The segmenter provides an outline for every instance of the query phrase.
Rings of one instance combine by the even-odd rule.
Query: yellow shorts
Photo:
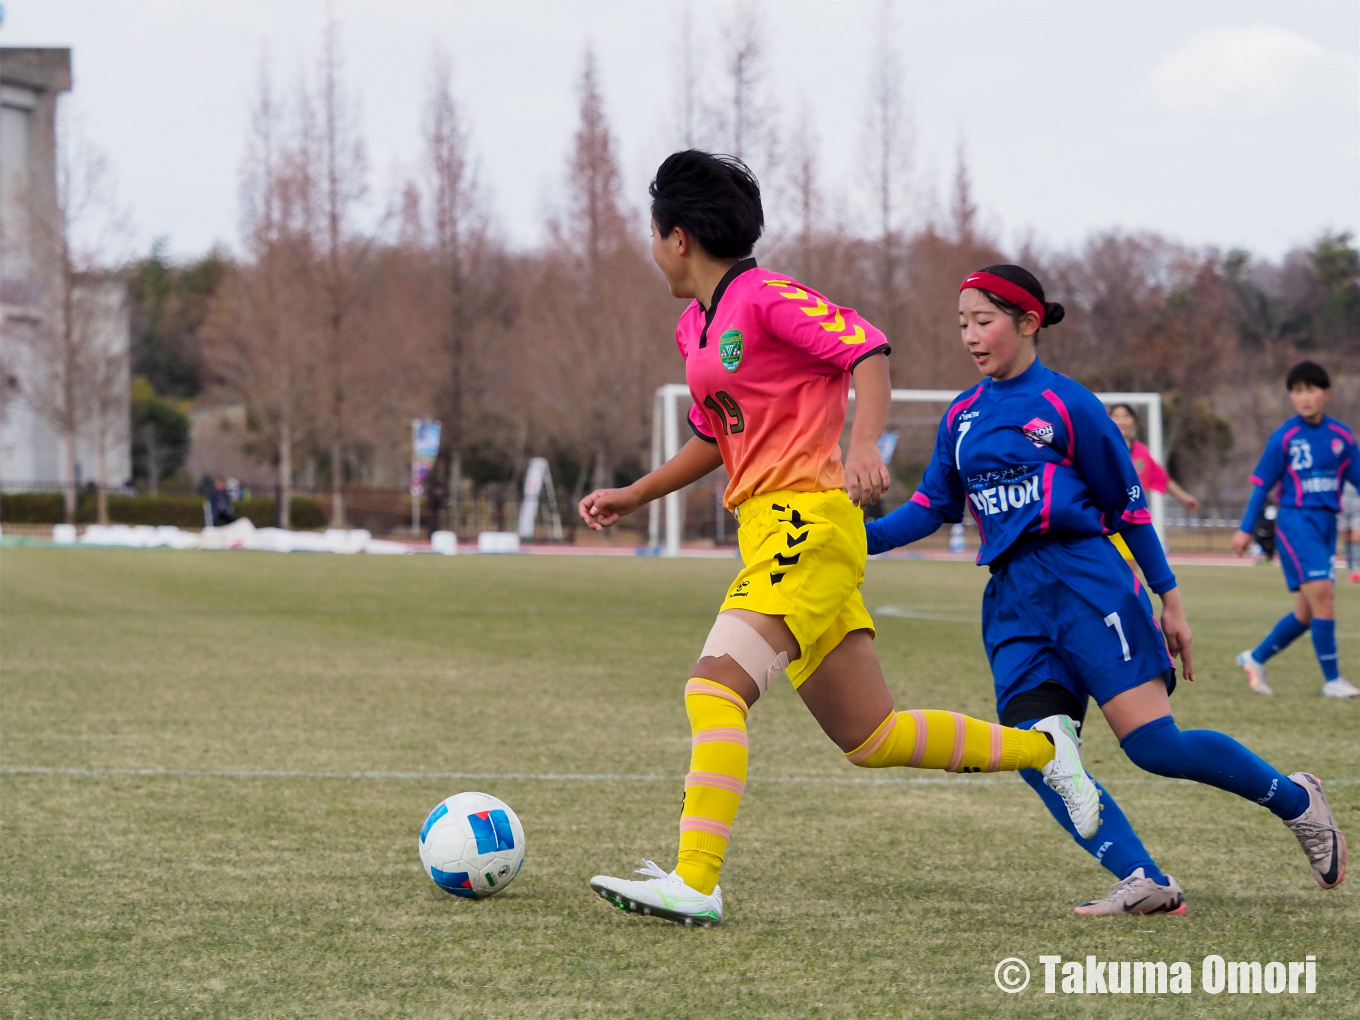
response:
[[[720,610],[743,609],[783,618],[800,645],[801,655],[786,670],[796,690],[847,635],[855,630],[875,630],[860,593],[867,553],[863,513],[851,503],[844,489],[817,492],[778,491],[751,497],[737,508],[739,549],[745,566],[731,586]]]

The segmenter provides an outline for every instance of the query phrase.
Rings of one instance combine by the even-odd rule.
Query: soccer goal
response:
[[[692,405],[689,389],[685,384],[666,384],[656,390],[654,400],[651,459],[653,470],[674,457],[691,433],[684,420]],[[675,492],[651,504],[649,510],[649,544],[662,555],[672,557],[679,555],[684,531],[685,502],[683,492]],[[1130,405],[1141,413],[1147,434],[1147,446],[1154,459],[1164,463],[1162,404],[1161,394],[1154,392],[1103,392],[1095,394],[1108,407],[1122,403]],[[940,410],[928,419],[936,425],[945,408],[959,395],[957,390],[933,390],[892,389],[891,398],[895,410],[914,405],[936,405]],[[1164,515],[1164,494],[1151,492],[1147,494],[1154,527],[1165,546]],[[853,387],[850,392],[851,402],[855,396]]]

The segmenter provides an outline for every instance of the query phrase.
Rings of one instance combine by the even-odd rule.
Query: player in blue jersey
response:
[[[1232,738],[1212,730],[1179,730],[1168,703],[1176,678],[1171,656],[1180,656],[1187,680],[1194,680],[1191,639],[1179,592],[1156,533],[1125,441],[1097,398],[1087,388],[1045,367],[1036,355],[1039,329],[1062,320],[1062,305],[1046,303],[1040,282],[1021,267],[1000,265],[971,274],[960,287],[959,318],[963,343],[986,379],[956,398],[941,421],[931,462],[912,501],[867,528],[870,554],[914,542],[971,512],[982,539],[977,562],[992,571],[982,606],[983,637],[993,672],[1000,721],[1019,728],[1055,712],[1082,719],[1093,696],[1130,760],[1156,775],[1197,780],[1262,804],[1284,821],[1304,847],[1319,886],[1332,889],[1345,878],[1346,845],[1316,777],[1301,771],[1287,777]],[[1183,912],[1184,899],[1174,881],[1160,872],[1108,792],[1102,828],[1094,840],[1078,839],[1063,811],[1027,770],[1021,772],[1061,824],[1120,881],[1107,899],[1078,907],[1078,913]],[[1121,534],[1162,604],[1160,630],[1147,592],[1108,537]]]
[[[1360,698],[1360,690],[1340,676],[1335,630],[1333,557],[1336,549],[1339,498],[1345,480],[1360,485],[1360,452],[1350,429],[1324,413],[1331,394],[1328,372],[1315,362],[1304,361],[1291,368],[1285,381],[1296,415],[1283,423],[1269,438],[1251,480],[1255,487],[1233,544],[1238,555],[1245,555],[1251,544],[1253,529],[1270,490],[1279,484],[1276,542],[1286,583],[1294,598],[1294,606],[1256,648],[1241,652],[1236,660],[1246,673],[1251,689],[1263,695],[1272,695],[1264,663],[1309,631],[1324,678],[1322,693],[1325,698]]]

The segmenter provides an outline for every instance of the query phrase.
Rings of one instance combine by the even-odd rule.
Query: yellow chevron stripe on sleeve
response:
[[[819,298],[815,306],[802,307],[802,311],[810,317],[823,316],[827,314],[829,309],[826,303]]]
[[[828,323],[826,322],[820,324],[823,329],[832,332],[843,332],[845,328],[845,323],[842,314],[838,308],[835,313],[835,317],[833,321]]]
[[[842,337],[842,342],[848,345],[856,345],[865,342],[867,338],[862,326],[856,325],[854,329],[854,333],[848,337]]]

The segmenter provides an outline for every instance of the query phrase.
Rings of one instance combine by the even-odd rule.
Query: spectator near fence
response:
[[[234,511],[233,501],[223,478],[219,477],[212,480],[211,486],[208,490],[205,502],[205,518],[210,526],[222,526],[232,523],[238,519]]]

